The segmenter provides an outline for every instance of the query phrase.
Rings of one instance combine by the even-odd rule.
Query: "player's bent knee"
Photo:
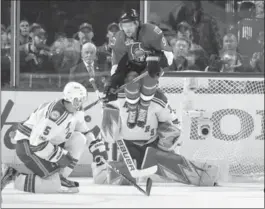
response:
[[[28,175],[20,174],[15,180],[14,186],[17,190],[26,192],[37,193],[49,194],[54,193],[58,193],[61,187],[61,183],[60,178],[58,173],[55,174],[46,178],[45,179],[35,175]]]

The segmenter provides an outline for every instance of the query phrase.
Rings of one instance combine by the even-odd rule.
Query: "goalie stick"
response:
[[[131,81],[125,84],[124,84],[117,89],[114,93],[115,94],[120,92],[121,91],[128,85],[136,82],[148,75],[148,72],[147,71],[143,73],[138,76]],[[97,104],[103,99],[99,97],[97,97],[99,98],[95,101],[91,103],[84,108],[85,111],[91,108]],[[96,91],[91,81],[95,79],[94,78],[90,78],[89,80],[93,87],[95,91]],[[98,93],[97,94],[99,93],[98,89],[96,88]]]
[[[119,123],[118,121],[118,126],[115,133],[114,137],[117,143],[117,145],[122,154],[122,156],[127,167],[132,177],[137,178],[148,176],[155,174],[158,168],[156,165],[145,169],[138,170],[135,165],[133,161],[125,143],[123,139],[119,136],[119,132],[118,127],[119,127]],[[100,101],[101,101],[100,97],[99,92],[95,83],[95,82],[94,78],[90,78],[89,80],[92,85],[95,92]]]
[[[131,180],[124,174],[120,172],[121,171],[117,169],[108,163],[105,159],[101,157],[101,161],[105,163],[107,166],[108,167],[118,174],[118,175],[122,176],[125,180],[136,188],[141,192],[147,196],[150,196],[150,194],[152,186],[152,182],[151,178],[148,178],[146,184],[146,190],[143,189],[137,184]]]

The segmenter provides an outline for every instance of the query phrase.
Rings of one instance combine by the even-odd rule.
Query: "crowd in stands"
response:
[[[235,25],[227,29],[225,34],[221,36],[216,19],[205,12],[202,7],[200,1],[186,1],[182,4],[179,4],[169,15],[169,21],[148,20],[150,23],[155,24],[162,29],[168,42],[172,48],[173,52],[173,59],[163,71],[177,71],[192,70],[210,72],[249,72],[264,73],[264,2],[260,0],[261,4],[246,3],[245,8],[243,4],[241,5],[242,15]],[[105,79],[110,76],[111,62],[111,42],[119,29],[119,25],[115,22],[109,24],[106,30],[106,42],[100,46],[96,46],[93,42],[94,34],[93,27],[88,20],[80,25],[76,32],[70,37],[63,32],[55,33],[52,45],[47,45],[48,34],[45,30],[45,27],[38,23],[31,23],[26,20],[20,20],[19,52],[20,56],[20,73],[28,76],[41,75],[53,75],[60,76],[66,80],[86,80],[86,75],[95,75],[98,80],[96,81],[99,85],[103,84]],[[10,81],[10,75],[11,57],[10,53],[11,37],[11,29],[1,24],[1,86],[9,85]],[[248,47],[251,42],[252,47]]]

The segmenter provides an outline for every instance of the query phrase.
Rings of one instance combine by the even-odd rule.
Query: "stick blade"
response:
[[[131,171],[131,174],[133,178],[139,178],[153,175],[154,174],[157,172],[158,167],[156,165],[145,169]]]

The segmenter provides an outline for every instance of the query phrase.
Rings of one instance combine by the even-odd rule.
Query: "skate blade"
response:
[[[69,187],[71,188],[67,187],[61,186],[60,191],[59,189],[58,193],[79,193],[79,191],[78,187]]]

